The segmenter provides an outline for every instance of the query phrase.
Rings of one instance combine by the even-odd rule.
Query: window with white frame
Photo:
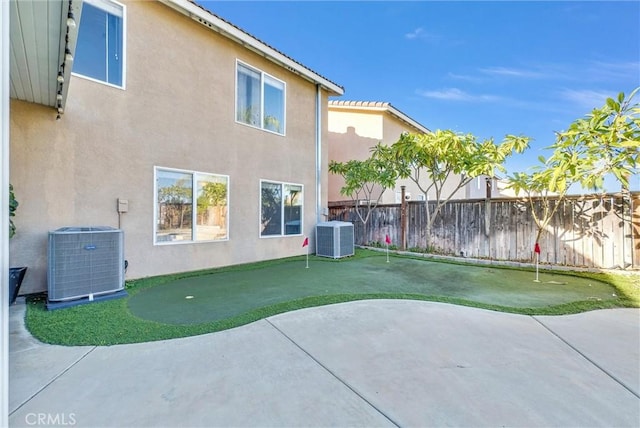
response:
[[[261,210],[260,235],[263,237],[271,236],[298,235],[302,235],[303,201],[303,185],[262,180],[260,183],[261,189]]]
[[[125,30],[124,26],[125,14],[125,6],[110,0],[84,0],[82,10],[73,67],[73,72],[78,75],[119,87],[124,88]]]
[[[181,242],[208,241],[228,240],[228,206],[229,180],[228,176],[222,175],[155,167],[155,243],[160,244]]]
[[[285,83],[259,70],[237,61],[236,86],[236,121],[283,135],[285,134]]]

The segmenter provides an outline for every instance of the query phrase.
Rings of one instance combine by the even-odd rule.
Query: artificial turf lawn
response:
[[[455,264],[394,257],[387,264],[385,255],[375,255],[364,258],[335,261],[315,259],[307,270],[303,261],[286,261],[280,264],[242,271],[214,273],[193,278],[187,278],[144,290],[129,299],[129,308],[136,317],[169,324],[196,324],[222,320],[263,307],[309,297],[342,294],[355,294],[398,293],[459,298],[480,303],[523,308],[536,308],[569,303],[582,300],[615,300],[615,290],[611,285],[591,279],[558,274],[541,273],[536,284],[534,272]]]
[[[31,333],[42,342],[66,345],[108,345],[169,339],[213,332],[240,326],[272,315],[302,308],[363,299],[387,298],[425,300],[458,304],[515,313],[557,315],[603,308],[638,307],[640,300],[634,293],[640,285],[636,279],[604,274],[586,274],[566,275],[540,271],[540,283],[534,282],[534,271],[428,261],[408,257],[392,256],[388,264],[382,253],[358,249],[354,257],[337,260],[312,257],[306,270],[304,257],[286,259],[129,281],[127,285],[129,297],[52,311],[46,310],[43,298],[32,297],[28,299],[26,324]]]

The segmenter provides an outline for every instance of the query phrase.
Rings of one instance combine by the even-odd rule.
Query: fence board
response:
[[[631,231],[630,235],[631,241],[631,248],[632,256],[631,258],[633,267],[640,267],[640,195],[636,195],[631,197]]]
[[[628,203],[618,194],[577,197],[569,197],[560,202],[560,206],[541,238],[541,262],[574,266],[612,268],[640,268],[640,192],[633,192]],[[528,201],[513,199],[494,200],[465,200],[451,201],[443,207],[441,214],[434,222],[429,239],[431,246],[440,253],[502,260],[525,261],[534,259],[533,246],[537,228]],[[364,245],[373,242],[384,244],[385,236],[389,235],[394,245],[401,244],[401,204],[379,206],[372,212],[366,230],[356,214],[353,206],[330,207],[329,219],[354,222],[357,245]],[[425,248],[427,244],[427,207],[433,212],[435,201],[408,202],[406,209],[407,221],[406,239],[407,249]],[[534,201],[535,212],[539,214],[543,211],[540,201]]]

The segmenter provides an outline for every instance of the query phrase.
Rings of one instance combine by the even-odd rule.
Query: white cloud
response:
[[[443,100],[468,102],[495,102],[500,100],[500,97],[492,95],[477,95],[471,94],[457,88],[445,88],[445,89],[433,91],[418,91],[418,94],[424,97]]]
[[[559,94],[561,98],[577,105],[582,108],[590,110],[594,108],[598,108],[604,105],[607,98],[616,96],[617,94],[610,92],[599,90],[584,90],[564,89]]]
[[[621,61],[617,62],[595,61],[587,61],[578,63],[561,63],[539,64],[524,68],[497,66],[478,68],[479,73],[487,76],[496,77],[526,79],[591,82],[609,82],[621,80],[626,80],[638,82],[638,70],[640,70],[640,62],[636,61]]]
[[[409,33],[404,34],[406,39],[413,40],[421,40],[426,41],[430,43],[438,43],[442,40],[442,36],[435,33],[431,33],[426,31],[421,26]]]
[[[419,37],[420,37],[420,35],[424,33],[424,29],[421,27],[419,28],[418,28],[409,33],[405,34],[405,37],[408,39],[415,39]]]
[[[529,78],[538,79],[542,78],[551,77],[549,75],[541,72],[523,69],[503,67],[489,67],[478,69],[481,73],[493,76],[511,77],[520,78]]]
[[[485,80],[484,79],[480,77],[467,75],[463,75],[450,72],[447,75],[448,78],[453,80],[468,81],[466,82],[479,83]]]
[[[593,61],[585,70],[588,77],[594,80],[626,79],[634,80],[638,83],[638,70],[640,70],[640,62],[635,61],[623,62],[613,62]]]

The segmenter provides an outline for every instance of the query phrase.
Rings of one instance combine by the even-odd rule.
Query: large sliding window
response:
[[[271,76],[245,64],[237,62],[236,112],[236,121],[283,135],[285,134],[285,83]]]
[[[228,176],[222,175],[179,170],[164,168],[155,168],[155,175],[155,243],[160,244],[180,242],[210,241],[228,240],[228,206],[229,180]]]
[[[119,87],[124,87],[125,38],[124,29],[124,15],[125,7],[117,2],[109,0],[84,0],[83,4],[73,68],[73,73]]]
[[[303,201],[303,186],[299,184],[284,183],[262,180],[260,184],[261,186],[261,211],[260,234],[264,237],[269,236],[302,235]]]

